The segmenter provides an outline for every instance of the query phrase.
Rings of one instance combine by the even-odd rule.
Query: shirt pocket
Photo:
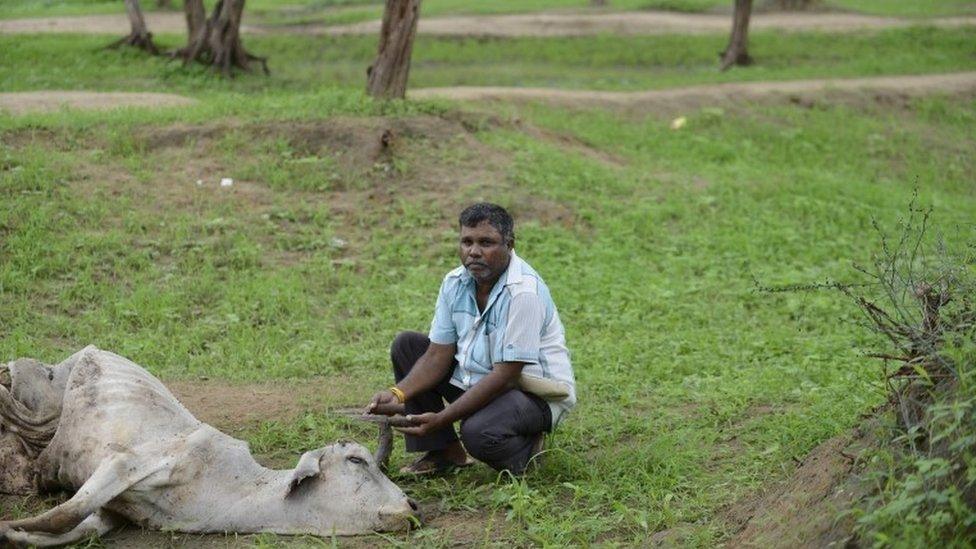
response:
[[[471,345],[471,350],[469,356],[469,369],[480,374],[486,374],[491,371],[492,360],[491,359],[491,350],[489,338],[483,331],[475,335]]]

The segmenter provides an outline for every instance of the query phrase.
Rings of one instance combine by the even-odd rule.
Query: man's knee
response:
[[[411,354],[411,350],[423,345],[427,343],[427,339],[425,335],[418,332],[408,331],[404,331],[397,334],[392,343],[390,351],[392,360],[396,361],[398,357]]]
[[[480,461],[490,463],[500,458],[506,452],[505,443],[509,437],[496,429],[486,422],[475,419],[469,419],[461,423],[460,433],[461,439],[468,453]]]

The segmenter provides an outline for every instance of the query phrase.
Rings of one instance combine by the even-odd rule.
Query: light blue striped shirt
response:
[[[476,300],[476,283],[464,267],[460,266],[447,274],[441,286],[429,335],[431,342],[444,345],[457,344],[456,366],[450,383],[466,391],[492,370],[494,364],[502,362],[525,362],[523,373],[564,382],[570,387],[570,397],[560,401],[550,401],[554,426],[576,403],[575,382],[563,326],[547,286],[535,270],[513,252],[508,269],[501,275],[490,293],[484,313],[479,313]]]

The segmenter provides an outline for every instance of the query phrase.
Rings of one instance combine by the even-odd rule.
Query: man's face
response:
[[[461,226],[459,249],[460,259],[470,275],[474,278],[479,285],[489,284],[493,285],[507,268],[511,257],[512,243],[505,241],[500,233],[487,221],[483,221],[474,227]]]

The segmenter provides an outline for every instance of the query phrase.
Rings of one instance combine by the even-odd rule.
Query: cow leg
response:
[[[27,546],[46,547],[70,544],[94,536],[101,536],[122,524],[123,520],[112,513],[105,510],[100,510],[91,514],[73,529],[66,533],[58,535],[43,533],[35,533],[19,531],[12,531],[0,535],[0,543],[6,541],[18,546]]]
[[[72,530],[91,514],[99,510],[113,499],[135,484],[166,466],[158,461],[150,465],[131,454],[117,454],[104,460],[71,499],[36,517],[8,522],[0,522],[0,532],[8,529],[51,534],[61,534]]]

